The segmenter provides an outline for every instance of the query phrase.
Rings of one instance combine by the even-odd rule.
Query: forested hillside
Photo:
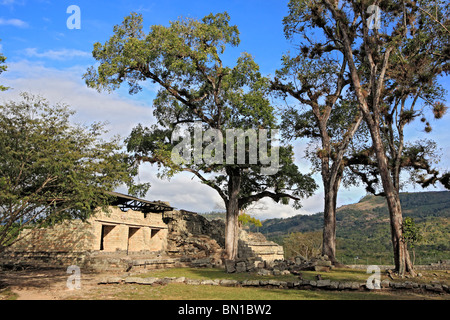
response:
[[[392,263],[392,254],[389,224],[389,214],[384,197],[366,196],[357,203],[340,207],[337,211],[337,254],[339,259],[346,263]],[[450,258],[450,244],[449,239],[450,223],[450,191],[437,192],[402,193],[400,197],[403,210],[403,216],[413,218],[422,231],[424,239],[416,248],[416,263],[428,263]],[[286,235],[293,232],[301,232],[318,231],[322,229],[323,219],[322,212],[311,215],[299,215],[284,219],[270,219],[263,221],[263,226],[258,229],[262,233],[268,238],[281,244]]]

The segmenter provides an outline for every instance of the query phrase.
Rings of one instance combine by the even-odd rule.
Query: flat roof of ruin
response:
[[[107,191],[106,193],[116,198],[117,199],[110,204],[114,205],[118,205],[121,210],[125,212],[125,209],[131,209],[135,211],[141,211],[145,213],[150,212],[159,212],[172,211],[174,208],[161,201],[151,201],[147,200],[116,192]]]

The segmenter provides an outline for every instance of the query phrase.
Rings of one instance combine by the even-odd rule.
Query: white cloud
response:
[[[120,97],[116,94],[99,93],[92,89],[87,88],[82,79],[82,75],[87,68],[80,66],[75,66],[69,69],[61,70],[46,67],[40,63],[25,61],[8,63],[8,71],[2,74],[1,84],[13,88],[0,94],[0,102],[12,99],[19,99],[19,93],[25,91],[43,96],[53,103],[66,103],[76,112],[74,118],[76,122],[88,124],[100,121],[106,121],[110,124],[106,127],[110,130],[110,135],[118,134],[123,137],[128,136],[132,128],[139,123],[147,125],[154,123],[152,112],[148,105],[133,100]]]
[[[6,19],[0,18],[0,25],[20,27],[18,28],[24,28],[28,27],[28,23],[25,22],[25,21],[18,19]]]
[[[89,52],[73,49],[48,50],[41,53],[38,52],[36,48],[27,48],[24,50],[24,54],[29,57],[33,57],[44,58],[55,60],[65,60],[80,57],[85,57],[87,58],[91,57],[91,53]]]
[[[2,5],[11,5],[19,3],[22,3],[22,1],[12,0],[1,0],[0,3]]]
[[[146,197],[148,200],[157,200],[168,201],[170,204],[178,209],[182,209],[190,211],[205,212],[213,210],[218,203],[223,204],[222,200],[216,191],[200,182],[193,174],[187,173],[180,173],[169,179],[161,179],[157,177],[158,170],[156,165],[144,164],[140,167],[139,178],[141,182],[151,182],[151,187]]]

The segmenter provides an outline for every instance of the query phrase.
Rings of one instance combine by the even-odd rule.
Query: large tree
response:
[[[293,13],[290,23],[298,29],[306,28],[315,33],[314,37],[318,48],[339,54],[341,59],[347,61],[349,76],[359,109],[362,113],[371,137],[373,151],[376,156],[377,168],[390,213],[391,231],[395,265],[398,272],[403,275],[406,271],[414,273],[407,249],[402,234],[402,214],[399,193],[400,178],[398,174],[403,153],[404,125],[408,123],[418,114],[417,110],[425,106],[443,106],[438,96],[428,94],[436,91],[436,78],[441,74],[448,71],[449,59],[448,6],[441,2],[383,1],[332,1],[328,0],[314,1],[290,0],[290,9]],[[400,120],[390,127],[396,129],[395,140],[399,143],[394,147],[395,153],[386,143],[385,137],[389,136],[389,127],[383,123],[383,114],[393,111]],[[434,4],[431,17],[427,3]],[[428,83],[424,92],[418,84]],[[396,163],[393,167],[389,165],[390,161]]]
[[[227,46],[237,47],[240,41],[237,27],[229,24],[230,18],[226,12],[207,16],[200,21],[193,19],[180,19],[167,26],[154,25],[147,34],[142,31],[142,16],[135,14],[126,17],[121,25],[115,27],[113,36],[103,45],[97,42],[94,46],[93,57],[100,62],[98,68],[90,68],[84,77],[88,85],[98,89],[117,89],[124,81],[128,82],[131,94],[141,90],[139,83],[146,80],[159,84],[160,88],[153,103],[157,124],[151,127],[137,126],[128,139],[128,148],[138,161],[146,161],[160,165],[164,174],[169,176],[182,171],[192,172],[202,183],[216,190],[225,203],[226,211],[226,252],[229,259],[237,258],[238,224],[239,210],[254,202],[266,197],[285,204],[291,199],[299,207],[301,198],[310,195],[317,186],[309,175],[302,175],[293,161],[292,146],[275,145],[274,130],[269,138],[266,131],[277,129],[273,108],[267,96],[269,81],[260,74],[258,66],[247,52],[240,55],[234,67],[225,66],[222,59]],[[194,151],[194,160],[179,155],[184,161],[177,161],[172,155]],[[184,152],[173,137],[175,132],[185,145]],[[228,136],[233,129],[237,135],[238,142]],[[256,132],[265,134],[250,135],[246,144],[244,135]],[[183,123],[186,135],[177,131]],[[268,169],[269,159],[273,160],[273,170]],[[256,145],[259,149],[259,158],[256,158]],[[226,162],[222,153],[227,150]]]
[[[286,100],[288,106],[283,114],[283,129],[287,138],[308,138],[312,140],[310,144],[312,150],[308,150],[307,154],[317,170],[321,173],[324,193],[324,217],[322,254],[327,255],[332,262],[337,264],[336,255],[336,211],[338,191],[344,174],[344,156],[362,120],[362,113],[352,108],[345,93],[349,88],[350,81],[346,72],[347,63],[345,59],[340,61],[335,59],[316,47],[306,39],[306,44],[303,44],[293,58],[287,54],[282,57],[283,68],[277,71],[276,76],[272,83],[271,88],[277,92],[281,92]],[[296,33],[304,34],[289,23],[290,19],[289,15],[285,20],[285,33],[288,39],[295,40]],[[293,98],[296,104],[291,103]]]
[[[72,124],[69,117],[74,113],[65,105],[53,105],[42,98],[23,93],[23,101],[12,101],[0,105],[0,252],[16,241],[21,230],[26,227],[37,227],[68,219],[87,219],[97,207],[105,208],[111,199],[105,191],[112,191],[116,188],[125,184],[131,186],[136,172],[127,154],[123,152],[118,137],[107,142],[100,137],[105,133],[104,124],[96,123],[88,127]]]

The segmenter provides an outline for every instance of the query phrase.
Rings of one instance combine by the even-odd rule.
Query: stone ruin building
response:
[[[87,221],[75,220],[66,221],[47,228],[25,229],[21,235],[21,239],[6,250],[0,258],[0,265],[62,266],[75,265],[93,270],[107,271],[112,270],[124,271],[186,266],[209,267],[224,265],[224,245],[225,223],[219,219],[210,221],[196,213],[183,210],[176,210],[166,202],[145,200],[118,193],[110,193],[115,199],[109,207],[108,213],[98,208]],[[241,230],[240,234],[238,255],[239,259],[259,263],[269,263],[278,259],[283,259],[283,248],[275,243],[267,240],[262,234],[254,234]]]

